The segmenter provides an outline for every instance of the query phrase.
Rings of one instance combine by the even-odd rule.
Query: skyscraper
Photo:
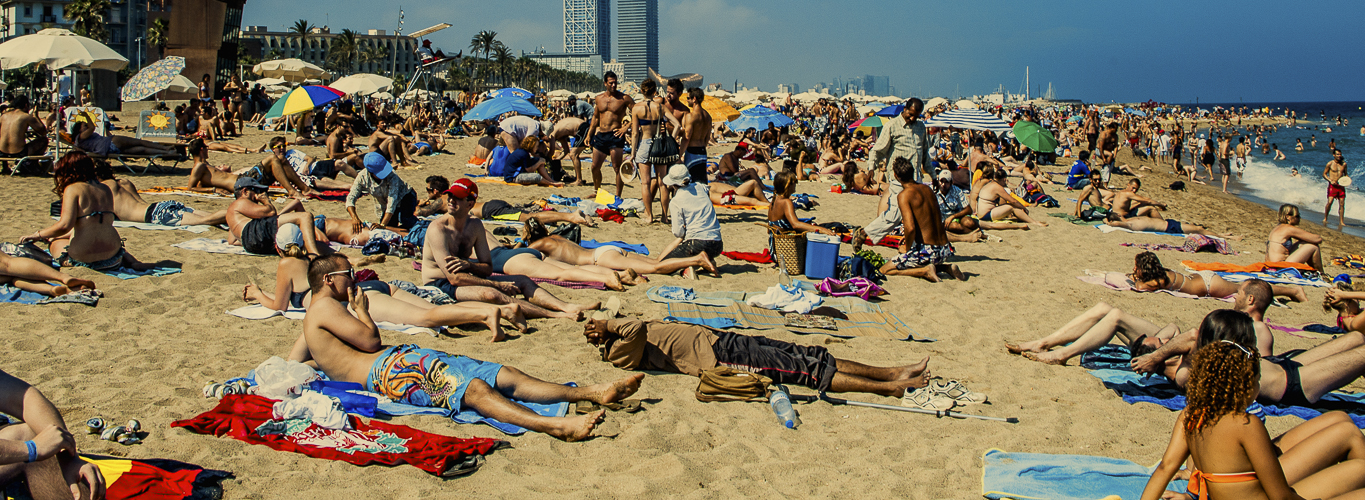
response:
[[[625,68],[622,79],[628,81],[641,82],[648,78],[648,68],[659,69],[658,50],[658,0],[620,0],[618,10],[619,20],[618,45],[620,53],[618,58]]]
[[[611,0],[564,0],[563,18],[564,22],[564,51],[569,54],[600,54],[603,60],[611,60],[611,35],[610,22]]]

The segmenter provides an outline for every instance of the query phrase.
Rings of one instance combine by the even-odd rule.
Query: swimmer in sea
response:
[[[1291,169],[1290,177],[1300,177],[1300,175],[1296,167],[1292,168]]]
[[[1272,144],[1272,147],[1274,154],[1273,160],[1282,160],[1286,158],[1282,151],[1278,150],[1277,145]]]

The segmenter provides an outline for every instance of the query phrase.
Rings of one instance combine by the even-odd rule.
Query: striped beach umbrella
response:
[[[121,100],[125,102],[141,100],[171,86],[186,66],[185,58],[178,56],[168,56],[142,69],[130,79],[121,89]]]
[[[951,128],[977,130],[988,130],[998,133],[1008,132],[1012,130],[1011,126],[1006,122],[987,112],[977,109],[956,109],[939,114],[924,123],[926,127]]]
[[[856,122],[849,126],[849,130],[856,133],[860,131],[870,135],[880,130],[889,119],[875,115],[864,118]]]
[[[343,98],[344,92],[325,86],[302,86],[291,91],[276,101],[264,117],[268,118],[286,116],[306,112],[325,104]]]
[[[767,124],[771,122],[778,127],[788,126],[794,123],[793,120],[780,112],[761,106],[741,110],[739,117],[729,122],[727,125],[731,130],[737,131],[741,131],[753,128],[761,130],[767,128]]]

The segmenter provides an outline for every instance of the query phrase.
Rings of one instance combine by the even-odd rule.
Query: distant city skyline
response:
[[[1365,15],[1365,2],[1330,0],[1305,5],[1262,1],[1215,3],[1159,1],[1140,5],[1059,0],[1045,2],[975,4],[852,0],[835,5],[807,0],[658,0],[660,74],[701,73],[708,82],[731,87],[734,81],[775,91],[779,84],[797,84],[803,91],[837,76],[885,75],[900,97],[986,94],[1002,86],[1009,92],[1022,92],[1025,67],[1031,67],[1033,94],[1053,83],[1057,97],[1099,102],[1115,101],[1214,102],[1343,101],[1361,100],[1359,64],[1365,48],[1332,34],[1350,34]],[[515,52],[563,47],[563,0],[505,0],[496,8],[471,17],[477,3],[424,0],[403,3],[406,34],[443,21],[454,25],[432,36],[433,42],[447,52],[468,51],[469,39],[480,30],[491,30]],[[282,30],[299,18],[338,30],[395,29],[398,19],[398,6],[359,0],[335,0],[320,5],[307,2],[247,3],[242,24]],[[1253,37],[1254,30],[1308,30],[1321,39],[1293,35]],[[613,11],[613,32],[620,30]],[[620,60],[619,44],[612,55]]]

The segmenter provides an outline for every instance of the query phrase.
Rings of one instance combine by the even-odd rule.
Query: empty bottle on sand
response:
[[[791,403],[790,398],[783,386],[778,385],[774,386],[769,397],[770,406],[781,423],[786,427],[790,429],[795,429],[800,423],[796,413]]]

